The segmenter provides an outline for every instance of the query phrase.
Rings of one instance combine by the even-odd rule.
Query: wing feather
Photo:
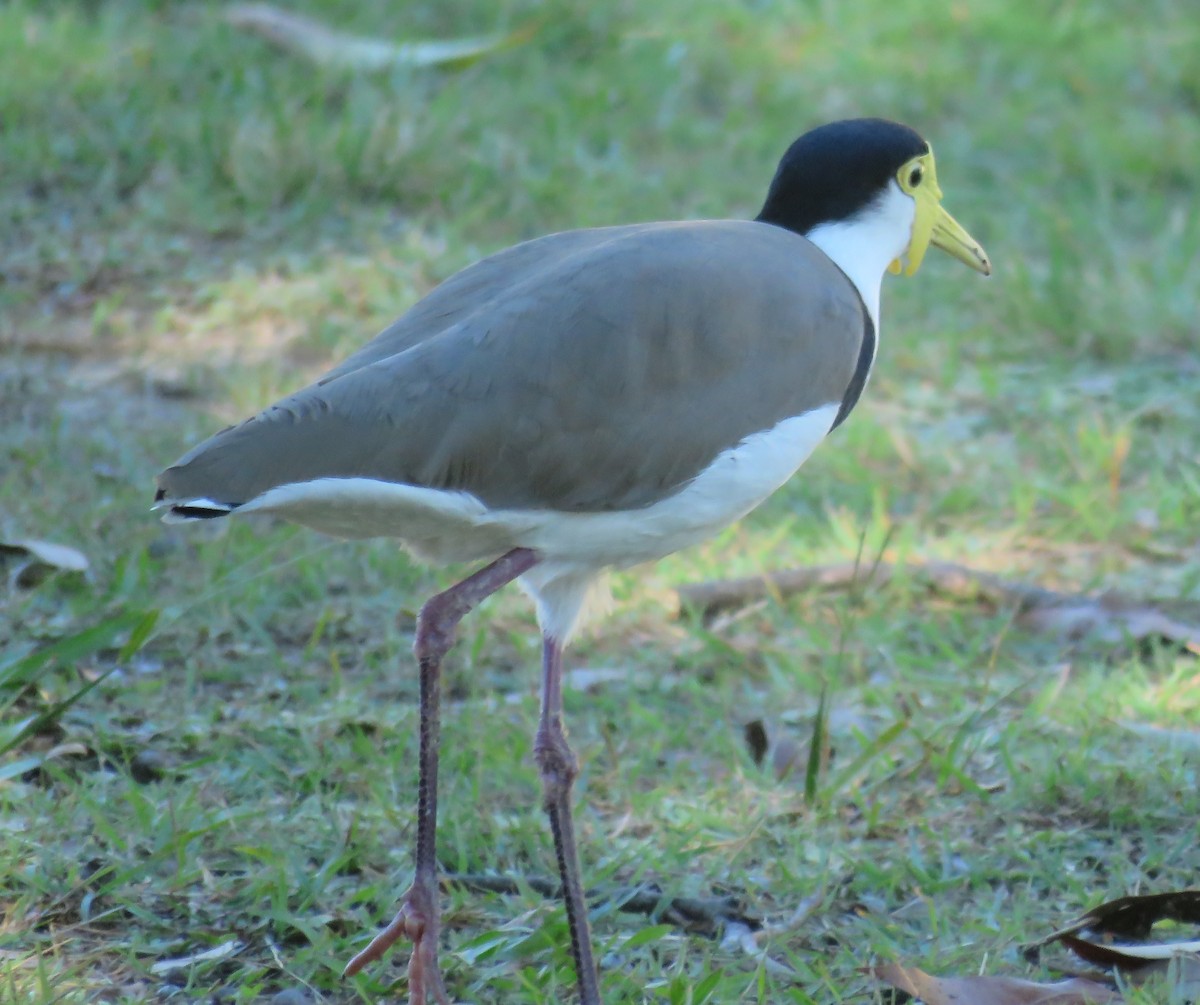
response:
[[[781,420],[843,399],[853,379],[868,315],[851,283],[813,244],[787,231],[757,222],[711,221],[644,225],[571,232],[519,245],[455,275],[364,348],[314,384],[197,447],[160,476],[160,498],[242,504],[272,487],[324,477],[361,477],[471,493],[491,507],[589,512],[644,507],[685,485],[722,451]]]

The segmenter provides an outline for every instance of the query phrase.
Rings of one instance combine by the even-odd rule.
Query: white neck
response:
[[[915,212],[915,202],[892,180],[882,196],[874,203],[851,219],[817,225],[804,236],[820,248],[851,280],[862,298],[877,332],[879,328],[880,294],[882,279],[890,263],[905,252],[910,242]]]

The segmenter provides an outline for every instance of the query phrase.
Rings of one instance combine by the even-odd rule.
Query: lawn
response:
[[[1188,0],[886,2],[421,0],[408,4],[297,0],[293,8],[370,39],[421,40],[515,32],[513,43],[467,65],[370,71],[316,65],[226,21],[220,3],[118,0],[12,0],[0,7],[0,542],[41,539],[81,550],[89,570],[24,576],[19,554],[0,555],[0,683],[0,795],[0,1002],[344,1002],[404,1000],[406,949],[347,983],[338,975],[408,883],[414,822],[416,673],[409,650],[416,609],[466,569],[423,569],[387,541],[342,543],[278,523],[167,528],[149,512],[155,473],[197,440],[322,372],[460,267],[507,244],[556,229],[652,219],[754,215],[782,149],[808,126],[863,113],[905,120],[932,139],[947,207],[989,250],[996,274],[987,281],[934,251],[916,277],[887,279],[877,368],[856,413],[777,496],[709,544],[613,578],[614,609],[571,649],[567,715],[582,765],[576,818],[607,1002],[870,1002],[872,959],[895,959],[939,973],[1054,976],[1018,948],[1102,899],[1195,886],[1200,863],[1200,679],[1192,650],[1176,641],[1036,630],[1009,605],[933,588],[905,570],[944,560],[1068,594],[1110,590],[1200,622],[1200,459],[1196,295],[1200,285],[1200,20]],[[573,985],[563,909],[527,882],[554,873],[533,754],[539,636],[527,600],[509,589],[467,620],[447,673],[438,854],[446,873],[515,877],[514,893],[447,889],[443,961],[456,1000],[505,1004],[568,1001]],[[679,608],[677,589],[701,581],[849,561],[864,571],[853,589],[774,594],[710,618]],[[758,937],[718,939],[615,909],[613,894],[653,883],[669,897],[735,897]],[[799,753],[791,771],[757,763],[744,735],[749,722]],[[883,560],[900,569],[885,585],[866,581]],[[824,759],[805,754],[820,721]]]

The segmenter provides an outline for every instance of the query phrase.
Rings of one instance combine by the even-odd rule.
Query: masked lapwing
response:
[[[783,485],[857,403],[875,358],[883,273],[916,271],[931,244],[985,275],[991,266],[981,246],[943,209],[932,148],[915,130],[886,120],[863,119],[827,124],[803,135],[785,152],[757,219],[646,223],[557,233],[503,250],[452,276],[355,354],[313,384],[197,446],[159,476],[156,504],[171,522],[268,513],[341,537],[394,537],[424,561],[486,563],[481,569],[427,602],[419,614],[414,643],[421,689],[415,876],[394,919],[345,969],[353,975],[404,936],[414,943],[408,974],[411,1002],[448,1001],[438,966],[439,912],[435,854],[440,666],[464,614],[513,579],[533,597],[543,637],[542,708],[534,749],[558,859],[574,958],[584,1005],[600,1003],[569,799],[578,768],[562,723],[562,657],[587,597],[604,570],[651,561],[702,540],[743,516]]]

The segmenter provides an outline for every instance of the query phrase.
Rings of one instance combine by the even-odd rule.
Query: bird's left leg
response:
[[[571,805],[571,789],[578,772],[578,763],[567,742],[562,720],[562,644],[546,634],[543,644],[543,686],[541,715],[535,741],[534,752],[543,785],[544,806],[549,818],[554,840],[581,1000],[582,1005],[601,1005],[586,905],[574,832]]]

